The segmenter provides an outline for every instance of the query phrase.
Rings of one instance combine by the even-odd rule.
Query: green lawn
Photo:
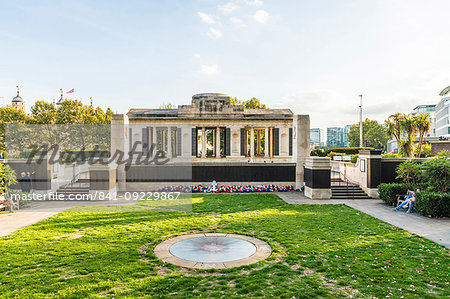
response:
[[[287,205],[273,194],[207,195],[193,195],[193,213],[149,212],[144,201],[133,207],[97,207],[91,212],[68,211],[19,231],[0,240],[0,297],[65,297],[74,298],[110,296],[115,297],[190,297],[194,296],[211,297],[283,297],[287,298],[336,297],[386,297],[397,298],[401,296],[434,297],[444,298],[450,296],[449,273],[450,260],[448,250],[437,244],[380,221],[343,205]],[[169,237],[196,232],[228,232],[254,236],[270,243],[275,253],[267,260],[253,265],[224,270],[191,270],[165,264],[155,258],[152,250],[155,245]]]

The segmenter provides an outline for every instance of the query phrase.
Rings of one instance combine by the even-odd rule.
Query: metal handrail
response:
[[[73,177],[70,183],[64,186],[65,187],[73,187],[76,182],[81,178],[81,175],[87,174],[90,172],[88,171],[83,171],[85,172],[80,172]]]
[[[331,170],[331,173],[337,173],[339,176],[340,181],[341,179],[341,175],[344,179],[346,179],[342,181],[347,184],[346,185],[347,195],[349,192],[349,184],[353,187],[351,192],[352,200],[354,200],[354,187],[356,187],[356,185],[351,182],[345,175],[345,174],[339,171],[333,170]],[[339,185],[340,187],[340,183],[339,181]]]

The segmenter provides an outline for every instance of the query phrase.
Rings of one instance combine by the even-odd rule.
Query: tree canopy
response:
[[[428,114],[423,114],[412,116],[400,113],[395,113],[388,118],[385,122],[386,126],[386,130],[388,137],[394,137],[396,140],[402,154],[407,157],[413,157],[414,153],[414,140],[417,134],[419,138],[419,140],[415,155],[420,158],[422,149],[422,145],[424,137],[429,131],[431,128],[431,123]]]
[[[63,124],[97,125],[104,124],[110,124],[113,112],[109,108],[105,111],[99,107],[95,108],[91,106],[85,105],[81,102],[77,100],[73,100],[65,99],[59,107],[52,103],[42,101],[38,101],[31,107],[31,111],[28,115],[23,111],[12,106],[0,107],[0,150],[5,150],[5,127],[9,124],[40,124],[44,125]],[[47,126],[47,135],[49,140],[53,140],[52,136],[51,136],[53,129]]]
[[[388,139],[384,127],[375,120],[371,120],[367,119],[363,123],[363,142],[364,142],[363,146],[367,146],[372,147],[378,149],[385,149]],[[347,135],[349,142],[349,147],[358,147],[360,143],[360,128],[359,124],[354,124],[350,129],[349,133]]]
[[[254,97],[247,101],[242,101],[238,99],[235,97],[236,98],[231,98],[231,104],[234,105],[240,105],[244,106],[245,109],[268,109],[268,107],[264,104],[260,102],[261,101]]]

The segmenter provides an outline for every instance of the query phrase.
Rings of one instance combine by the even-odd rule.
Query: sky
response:
[[[295,114],[310,114],[312,127],[342,126],[358,122],[359,94],[363,95],[364,118],[376,119],[381,122],[394,112],[409,112],[418,104],[435,104],[440,100],[439,92],[450,84],[449,0],[239,0],[217,1],[208,0],[120,1],[44,1],[0,1],[0,102],[2,106],[10,103],[16,92],[16,85],[20,85],[21,95],[26,101],[28,109],[35,100],[51,101],[60,97],[60,87],[66,92],[74,87],[75,93],[64,96],[79,99],[88,105],[91,96],[95,106],[110,107],[115,113],[125,113],[131,108],[158,108],[162,103],[189,104],[193,94],[206,92],[221,92],[245,101],[255,96],[271,108],[290,108]]]

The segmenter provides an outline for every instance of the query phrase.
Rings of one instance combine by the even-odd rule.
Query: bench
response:
[[[399,195],[397,195],[397,206],[398,206],[406,200],[405,197],[406,196],[410,196],[412,197],[414,195],[414,191],[410,190],[407,190],[407,194]],[[405,208],[407,207],[405,206],[404,206]]]
[[[18,211],[20,206],[19,202],[14,202],[11,198],[11,202],[13,203],[13,210],[17,211],[17,209]],[[5,211],[8,206],[8,204],[6,204],[2,203],[1,205],[0,203],[0,210],[3,209],[5,209]]]

